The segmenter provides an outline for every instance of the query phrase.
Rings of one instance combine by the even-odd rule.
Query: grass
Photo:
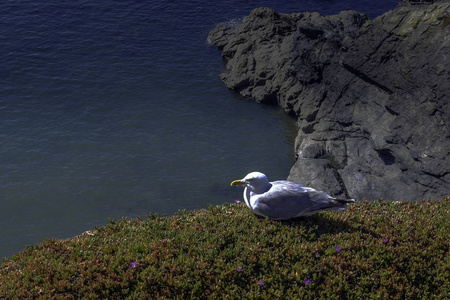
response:
[[[242,204],[227,204],[194,211],[180,211],[177,215],[169,217],[149,215],[147,219],[121,219],[71,239],[62,240],[50,239],[3,260],[0,270],[0,299],[26,298],[65,299],[76,298],[165,299],[184,298],[285,299],[301,298],[318,299],[448,299],[450,290],[449,227],[449,197],[440,201],[416,202],[358,202],[342,212],[323,212],[309,217],[281,222],[256,217]]]

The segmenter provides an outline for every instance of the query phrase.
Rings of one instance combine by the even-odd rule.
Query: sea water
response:
[[[108,1],[4,0],[0,5],[0,163],[0,258],[9,256],[47,238],[67,238],[108,223],[108,219],[143,216],[152,213],[172,215],[181,209],[197,209],[233,201],[241,197],[242,189],[230,187],[230,182],[256,170],[264,172],[273,180],[286,178],[294,161],[293,144],[296,132],[295,121],[278,108],[256,104],[227,90],[218,77],[224,67],[219,51],[207,44],[207,33],[219,22],[242,18],[256,7],[267,6],[284,13],[307,11],[317,11],[323,14],[334,14],[342,10],[354,9],[375,17],[394,7],[398,1],[330,1],[321,0],[299,1],[142,1],[134,0]]]

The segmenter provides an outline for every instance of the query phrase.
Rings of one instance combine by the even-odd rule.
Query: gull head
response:
[[[240,185],[245,186],[253,192],[259,194],[259,193],[263,193],[269,190],[271,186],[271,185],[266,176],[266,175],[260,172],[254,172],[247,174],[242,180],[236,180],[231,183],[231,186],[236,186]]]

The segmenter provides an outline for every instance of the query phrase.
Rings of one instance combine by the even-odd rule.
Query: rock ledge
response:
[[[289,175],[290,180],[324,190],[333,195],[365,199],[406,200],[439,199],[450,193],[450,98],[450,1],[413,1],[401,1],[398,7],[373,20],[355,11],[344,11],[336,15],[322,16],[317,13],[282,14],[268,8],[257,8],[240,22],[219,24],[209,33],[209,41],[220,49],[226,61],[226,69],[220,76],[226,86],[260,103],[277,104],[298,118],[298,134],[295,145],[296,161]]]

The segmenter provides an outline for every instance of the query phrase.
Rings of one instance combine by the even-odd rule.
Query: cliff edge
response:
[[[405,200],[438,199],[450,193],[450,98],[450,1],[410,1],[401,2],[396,8],[373,20],[356,11],[344,11],[336,15],[322,16],[317,13],[282,14],[268,8],[255,9],[241,21],[218,24],[210,33],[208,39],[221,50],[227,66],[221,77],[226,86],[258,102],[276,104],[297,117],[298,133],[295,144],[296,161],[287,179],[326,191],[332,195],[366,199]]]

